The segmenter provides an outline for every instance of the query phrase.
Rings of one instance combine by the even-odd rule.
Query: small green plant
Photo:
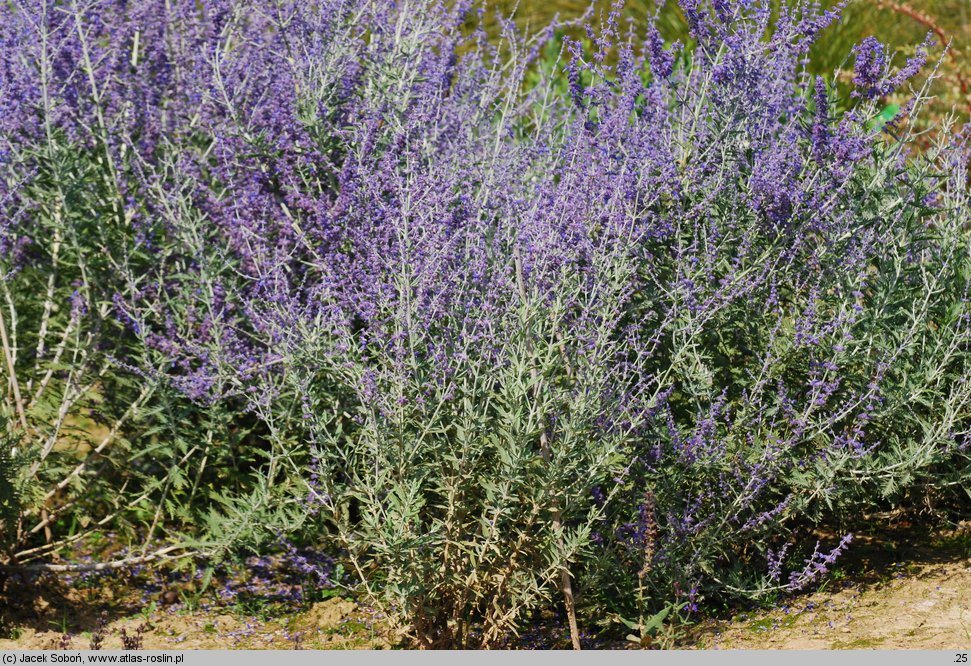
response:
[[[952,533],[941,538],[935,540],[931,542],[932,547],[953,551],[964,557],[971,557],[971,528],[965,526],[956,530]]]
[[[10,640],[15,641],[19,641],[23,636],[25,632],[24,628],[20,626],[13,626],[5,631],[6,637]]]
[[[179,590],[178,594],[185,612],[190,614],[195,612],[199,609],[203,593],[195,590]]]
[[[665,606],[659,611],[647,617],[643,616],[636,621],[617,616],[617,620],[629,629],[635,632],[627,635],[626,640],[646,648],[653,645],[659,636],[669,636],[671,625],[665,622],[673,612],[675,616],[686,606],[685,602],[680,604],[670,604]]]
[[[67,611],[62,611],[59,619],[48,621],[49,625],[57,630],[60,635],[69,635],[71,625]]]
[[[140,617],[145,624],[150,624],[158,608],[157,602],[153,601],[139,611],[136,617]]]

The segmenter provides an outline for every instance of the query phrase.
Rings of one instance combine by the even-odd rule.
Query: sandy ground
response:
[[[782,600],[771,608],[737,613],[732,617],[705,619],[685,630],[673,645],[680,648],[735,649],[971,649],[971,523],[946,533],[916,535],[910,528],[857,538],[849,557],[819,591]],[[143,599],[134,604],[125,595],[133,586],[120,582],[115,586],[8,585],[0,595],[0,649],[88,649],[101,621],[104,649],[122,649],[122,631],[133,637],[142,626],[141,647],[148,649],[348,649],[393,647],[383,635],[380,617],[348,600],[334,597],[292,615],[269,610],[248,613],[215,604],[165,603],[164,594],[146,607]],[[112,608],[110,616],[93,609]]]
[[[133,637],[143,625],[141,649],[378,649],[391,647],[376,628],[373,616],[352,602],[335,598],[316,604],[308,611],[288,618],[267,621],[256,617],[246,617],[233,613],[204,610],[169,609],[156,611],[149,616],[125,617],[108,622],[104,630],[103,649],[123,649],[121,631]],[[59,628],[46,629],[36,626],[24,626],[14,631],[16,638],[0,640],[0,649],[90,649],[93,635],[97,632],[97,620],[89,621],[87,630],[62,632]]]
[[[893,566],[891,579],[876,585],[853,585],[832,593],[817,593],[772,610],[738,615],[729,621],[712,621],[703,624],[693,635],[698,647],[714,649],[971,649],[971,559],[947,564]]]
[[[770,609],[739,613],[728,619],[709,619],[692,628],[686,637],[685,646],[718,649],[971,649],[971,522],[966,521],[950,529],[929,533],[917,531],[911,523],[891,520],[869,535],[859,535],[829,580],[816,592],[783,600]]]

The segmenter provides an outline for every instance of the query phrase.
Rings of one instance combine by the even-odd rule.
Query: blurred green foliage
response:
[[[854,45],[867,36],[876,36],[898,54],[895,62],[900,65],[931,32],[936,43],[932,53],[932,62],[941,61],[938,80],[932,91],[937,97],[925,121],[939,121],[942,116],[953,111],[966,121],[971,113],[971,59],[966,54],[971,53],[971,0],[849,0],[843,12],[844,20],[827,29],[826,38],[817,42],[811,55],[810,70],[818,74],[828,75],[836,71],[840,80],[848,81],[853,62],[851,53]],[[521,28],[537,28],[557,19],[565,21],[586,17],[595,23],[610,10],[614,2],[607,0],[487,0],[486,20],[495,27],[497,15],[512,16]],[[624,4],[623,13],[626,22],[636,28],[657,12],[659,30],[666,39],[690,42],[687,25],[676,0],[629,0]],[[822,0],[823,7],[834,7],[837,3],[832,0]],[[950,53],[944,54],[945,43],[950,43]],[[912,85],[919,86],[923,79],[917,78]]]

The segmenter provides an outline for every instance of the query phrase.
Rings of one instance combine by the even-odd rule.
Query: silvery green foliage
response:
[[[472,8],[365,0],[164,2],[5,4],[3,118],[5,276],[54,276],[56,229],[89,229],[72,247],[71,277],[54,278],[57,304],[72,280],[82,280],[70,312],[98,317],[99,344],[77,357],[117,381],[126,376],[161,426],[145,427],[146,438],[176,432],[138,483],[163,506],[150,526],[202,520],[194,546],[212,556],[302,524],[345,552],[366,597],[420,645],[498,645],[540,606],[575,603],[583,622],[637,617],[719,594],[755,595],[810,585],[851,541],[786,559],[794,525],[961,492],[968,481],[968,150],[961,135],[943,132],[939,146],[920,156],[907,129],[883,126],[881,96],[906,84],[926,55],[896,65],[873,38],[853,50],[850,94],[805,71],[808,50],[837,15],[802,3],[773,15],[769,1],[682,0],[694,44],[665,45],[652,24],[642,36],[622,30],[615,10],[589,31],[589,39],[549,48],[552,30],[529,38],[501,20],[499,40],[486,37]],[[927,91],[920,91],[907,111],[917,113]]]
[[[0,548],[0,560],[24,562],[47,556],[87,532],[84,528],[111,523],[131,498],[115,470],[129,456],[124,432],[151,389],[149,385],[117,374],[111,356],[126,352],[124,341],[117,338],[124,330],[110,315],[110,299],[121,282],[116,276],[125,243],[124,218],[115,212],[120,197],[109,161],[72,131],[67,122],[64,61],[56,53],[65,46],[65,38],[43,22],[64,8],[43,3],[37,7],[6,3],[2,7],[0,97],[3,119],[0,123],[0,327],[0,361],[4,389],[0,395],[0,415],[4,420],[5,455],[21,463],[4,470],[8,482],[21,488],[17,519],[6,525],[14,537]],[[95,144],[106,128],[100,127],[83,135]],[[83,525],[70,535],[61,531],[65,522]],[[85,46],[77,44],[77,59],[91,57]],[[61,24],[70,16],[59,12]],[[105,340],[115,341],[109,352]]]
[[[5,513],[5,531],[13,537],[1,545],[0,562],[33,566],[67,546],[105,529],[142,540],[141,555],[152,555],[152,542],[166,539],[169,531],[190,524],[195,532],[212,508],[258,493],[262,447],[253,443],[253,421],[215,409],[200,410],[181,391],[157,381],[170,359],[158,357],[121,306],[158,274],[156,236],[147,221],[155,213],[146,208],[145,164],[163,157],[156,145],[168,126],[163,116],[177,114],[170,93],[193,69],[187,56],[206,58],[190,44],[216,25],[207,21],[203,31],[197,8],[186,5],[167,12],[164,2],[15,2],[0,5],[0,293],[0,412],[5,455],[19,463],[4,468],[6,482],[19,488],[16,520]],[[177,24],[185,41],[165,44]]]

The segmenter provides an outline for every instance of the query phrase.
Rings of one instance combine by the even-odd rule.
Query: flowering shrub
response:
[[[0,291],[3,303],[0,314],[3,379],[0,409],[5,425],[4,459],[18,462],[4,470],[4,483],[18,488],[18,518],[4,521],[8,538],[0,542],[0,562],[13,558],[23,562],[49,555],[77,536],[53,532],[73,521],[86,527],[106,524],[123,512],[128,494],[117,481],[116,466],[126,461],[126,427],[152,390],[115,375],[111,356],[126,353],[125,343],[115,338],[125,330],[112,321],[104,304],[121,281],[113,276],[124,259],[115,250],[124,246],[125,230],[117,204],[121,179],[110,177],[115,168],[95,137],[107,137],[106,119],[85,115],[87,99],[79,93],[81,69],[71,73],[72,59],[83,61],[91,55],[84,41],[71,40],[72,18],[51,3],[20,7],[6,2],[0,12],[0,64],[0,203]],[[89,131],[79,131],[81,121]],[[109,348],[108,339],[119,343]]]
[[[0,360],[4,389],[0,395],[5,455],[18,464],[4,467],[4,483],[17,490],[18,518],[4,521],[0,563],[28,564],[100,530],[140,526],[144,557],[156,557],[147,545],[181,522],[202,523],[213,498],[245,493],[255,487],[249,478],[259,446],[248,446],[254,425],[236,412],[196,409],[178,388],[157,381],[169,360],[155,358],[123,306],[129,295],[152,287],[148,282],[159,273],[155,214],[147,205],[147,168],[172,155],[159,150],[169,114],[183,119],[192,101],[171,94],[193,67],[203,67],[205,53],[192,50],[193,29],[203,30],[195,8],[183,7],[167,17],[165,3],[51,2],[4,3],[0,9],[0,207]],[[184,42],[165,44],[177,25]]]
[[[772,17],[769,1],[682,1],[696,46],[664,45],[652,26],[643,41],[622,30],[615,11],[590,31],[589,49],[567,38],[563,51],[547,49],[552,31],[526,37],[505,21],[498,39],[488,39],[471,8],[361,0],[282,1],[255,8],[233,0],[176,3],[143,1],[4,6],[4,141],[4,285],[50,276],[60,329],[92,331],[69,347],[95,386],[136,384],[117,395],[145,408],[179,437],[157,450],[137,485],[166,508],[148,523],[197,520],[204,526],[199,546],[210,554],[305,523],[342,550],[365,595],[412,641],[425,647],[498,645],[539,607],[562,603],[575,645],[587,621],[621,622],[669,607],[693,609],[703,596],[801,588],[819,578],[851,541],[791,563],[787,536],[798,521],[830,519],[963,486],[968,477],[968,153],[960,135],[947,134],[926,156],[910,155],[907,127],[879,133],[880,97],[901,86],[924,62],[923,52],[894,72],[880,43],[866,40],[856,51],[856,93],[844,100],[803,68],[809,47],[838,15],[801,4]],[[234,470],[211,495],[185,469]],[[13,396],[9,415],[39,418]]]

